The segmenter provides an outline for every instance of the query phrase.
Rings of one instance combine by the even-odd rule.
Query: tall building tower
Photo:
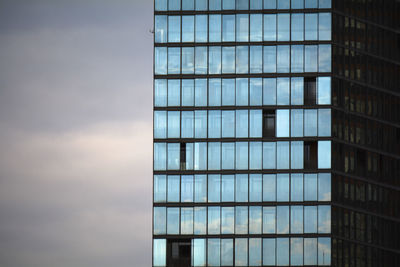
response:
[[[205,266],[400,266],[400,63],[399,0],[155,0],[154,79],[154,125],[153,266],[180,267]]]

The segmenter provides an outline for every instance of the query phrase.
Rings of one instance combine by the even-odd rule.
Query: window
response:
[[[275,137],[275,110],[271,110],[265,109],[263,111],[263,137]]]
[[[308,170],[312,170],[317,168],[317,142],[313,141],[309,142],[304,142],[304,168]]]
[[[304,80],[304,104],[307,105],[316,105],[316,96],[317,98],[316,89],[316,77],[305,77]]]

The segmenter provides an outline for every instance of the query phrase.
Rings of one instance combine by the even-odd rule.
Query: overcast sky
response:
[[[152,27],[152,0],[0,0],[0,267],[11,267],[146,267],[151,265],[151,230],[152,64],[152,35],[149,31]]]

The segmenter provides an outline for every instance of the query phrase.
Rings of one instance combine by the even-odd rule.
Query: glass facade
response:
[[[154,78],[153,215],[153,266],[163,267],[186,266],[332,266],[333,207],[332,202],[333,117],[332,36],[332,4],[330,0],[156,0],[154,20]]]

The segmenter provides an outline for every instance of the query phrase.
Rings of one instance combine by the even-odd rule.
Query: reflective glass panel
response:
[[[208,170],[220,170],[221,168],[221,143],[219,142],[209,142],[208,145]]]
[[[289,114],[289,110],[276,110],[276,136],[279,137],[289,137]]]
[[[198,10],[203,11],[208,9],[208,1],[206,0],[195,0],[195,9]]]
[[[208,238],[208,243],[207,247],[208,253],[207,252],[208,257],[207,258],[208,266],[220,266],[220,239],[214,238],[210,238],[209,240]]]
[[[179,138],[180,136],[180,112],[178,111],[168,111],[168,138]]]
[[[167,208],[167,234],[179,234],[180,222],[179,220],[180,216],[179,217],[180,209],[178,208]]]
[[[235,122],[235,111],[222,111],[222,137],[234,137],[235,135],[235,126],[234,128]]]
[[[208,96],[209,94],[209,106],[221,106],[221,79],[209,79],[209,88],[208,86],[209,91]]]
[[[235,226],[234,220],[234,216],[235,212],[234,211],[234,207],[222,207],[221,210],[221,234],[233,234],[234,232],[234,224]]]
[[[331,168],[331,141],[318,141],[318,168],[321,169],[327,168]]]
[[[292,14],[291,17],[291,40],[294,41],[303,41],[304,39],[304,14]]]
[[[277,174],[277,201],[284,202],[290,201],[289,200],[289,174]]]
[[[250,46],[250,73],[262,73],[262,46]]]
[[[167,154],[168,152],[167,159],[167,169],[170,170],[179,170],[180,168],[180,144],[178,143],[169,143],[167,146]]]
[[[183,48],[182,49],[182,74],[193,74],[194,72],[194,48],[192,47],[185,47]]]
[[[318,61],[319,59],[318,67],[318,71],[321,72],[330,72],[331,70],[331,45],[319,45],[319,49],[318,56],[319,54]]]
[[[276,46],[264,46],[263,49],[264,49],[263,62],[263,69],[264,73],[275,73],[276,71]]]
[[[315,109],[306,109],[308,110],[304,110],[304,136],[317,136],[317,110]]]
[[[180,80],[176,79],[172,80],[168,80],[168,106],[179,106],[180,104]]]
[[[235,164],[234,160],[235,152],[235,143],[224,143],[226,142],[222,143],[222,168],[223,170],[232,169],[230,170],[234,169]]]
[[[168,16],[168,42],[180,42],[181,32],[181,17],[179,16]]]
[[[182,10],[194,10],[194,0],[182,0]]]
[[[248,47],[249,46],[237,46],[236,49],[236,73],[242,73],[240,74],[248,73],[249,66],[248,65],[249,60],[248,59],[249,54]]]
[[[331,8],[331,0],[319,0],[319,8]]]
[[[236,0],[236,9],[239,10],[248,10],[249,8],[249,1],[247,0]]]
[[[231,42],[235,41],[235,15],[223,15],[222,18],[222,41],[225,42]]]
[[[153,266],[159,266],[161,267],[166,266],[166,239],[154,239],[153,242]]]
[[[262,207],[258,206],[252,206],[254,207],[249,207],[249,234],[261,234],[262,228]]]
[[[183,170],[193,170],[194,166],[193,164],[194,158],[194,143],[186,143],[186,159],[185,166],[182,165],[181,168]]]
[[[155,17],[155,42],[158,43],[166,43],[167,41],[167,16],[163,16],[157,15]]]
[[[167,198],[168,196],[167,201],[170,202],[179,202],[180,198],[180,176],[178,175],[169,175],[168,178],[168,185],[167,190],[168,188]]]
[[[236,238],[235,241],[235,266],[247,266],[248,262],[248,249],[247,238]]]
[[[292,45],[291,48],[291,70],[292,74],[294,72],[302,73],[304,70],[303,63],[304,65],[304,46],[302,45]]]
[[[196,79],[195,82],[195,106],[207,106],[207,79]]]
[[[154,175],[154,202],[157,203],[166,202],[166,175]]]
[[[304,78],[302,77],[295,77],[291,78],[291,104],[294,105],[303,105],[304,95]]]
[[[206,170],[207,160],[207,143],[203,142],[204,143],[195,143],[194,158],[194,169],[197,170]]]
[[[221,201],[224,202],[234,202],[234,186],[235,182],[234,175],[222,175],[222,179],[221,183],[222,191]]]
[[[304,209],[304,233],[317,233],[317,207],[315,206],[305,206]]]
[[[235,0],[222,0],[223,5],[222,5],[224,10],[231,10],[235,9]]]
[[[263,104],[266,105],[275,105],[276,103],[276,78],[266,78],[264,79],[263,80]]]
[[[275,41],[277,40],[276,23],[276,14],[264,14],[264,38],[263,36],[264,41]],[[264,8],[266,8],[265,5],[264,3]],[[274,0],[273,0],[274,2],[276,1]]]
[[[207,25],[208,20],[207,15],[196,15],[195,17],[196,21],[195,26],[195,42],[207,42],[208,30],[208,23]]]
[[[221,42],[221,19],[221,15],[209,15],[209,25],[212,25],[212,27],[209,27],[209,42]]]
[[[331,78],[329,77],[318,77],[317,79],[318,101],[318,105],[327,105],[331,104]]]
[[[330,233],[331,231],[331,207],[327,205],[319,206],[318,207],[318,233]]]
[[[262,104],[262,79],[260,78],[251,78],[250,81],[250,105],[255,106],[261,106]]]
[[[248,202],[248,175],[246,174],[236,174],[235,189],[235,194],[236,202]]]
[[[317,199],[317,175],[315,174],[305,174],[304,177],[304,200],[307,201],[316,201]]]
[[[208,124],[209,124],[208,131],[208,137],[211,138],[221,138],[221,111],[219,110],[210,110],[208,114],[209,115]]]
[[[194,185],[193,176],[191,175],[182,175],[181,180],[181,202],[193,202],[193,189]]]
[[[318,50],[318,46],[314,45],[306,45],[305,48],[305,65],[304,63],[305,68],[305,72],[317,72],[317,67],[318,53],[317,48]]]
[[[206,266],[206,239],[192,239],[192,266]]]
[[[263,8],[263,0],[250,0],[250,9],[253,10],[258,10]]]
[[[185,235],[186,234],[193,234],[193,208],[181,208],[181,234]]]
[[[303,160],[304,152],[303,141],[295,141],[291,142],[291,169],[303,169],[304,167]]]
[[[168,3],[168,10],[180,10],[181,6],[181,0],[169,0]]]
[[[194,80],[190,79],[186,79],[182,80],[182,106],[194,106]]]
[[[276,175],[274,174],[264,174],[263,177],[263,201],[267,202],[270,201],[276,201]]]
[[[207,211],[206,207],[194,207],[194,234],[197,235],[204,235],[206,234],[207,216]]]
[[[224,266],[232,266],[233,264],[233,239],[221,239],[221,265]]]
[[[235,105],[235,79],[222,79],[222,104],[223,106],[232,105],[232,106]]]
[[[291,238],[290,243],[291,241],[290,256],[290,265],[293,266],[298,266],[303,265],[303,238]]]
[[[263,29],[262,30],[263,24],[263,15],[261,14],[251,14],[250,17],[250,41],[254,42],[258,41],[262,41],[262,37]]]
[[[288,73],[290,68],[290,46],[286,45],[281,45],[277,46],[277,72],[280,73]]]
[[[221,176],[219,175],[209,175],[208,178],[208,202],[220,202],[221,188]]]
[[[176,47],[169,47],[168,50],[168,74],[179,74],[181,70],[180,67],[181,69],[181,49]]]
[[[331,13],[319,13],[319,40],[331,40]]]
[[[307,265],[317,265],[317,238],[304,238],[304,264]]]
[[[331,174],[329,173],[319,173],[318,176],[318,200],[321,201],[330,201],[331,199]]]
[[[291,228],[290,232],[293,233],[303,233],[303,206],[291,206]]]
[[[274,238],[263,238],[263,265],[266,266],[274,266],[275,264],[276,246],[276,239]]]
[[[153,231],[154,235],[166,234],[166,208],[164,207],[154,207],[154,216],[153,214],[154,224],[153,222],[154,229]]]
[[[318,0],[305,0],[305,8],[318,8]]]
[[[310,14],[305,14],[305,40],[317,40],[318,38],[318,14],[316,13],[308,13]]]
[[[274,142],[263,142],[263,169],[275,169],[276,167],[276,143]]]
[[[290,39],[290,14],[279,14],[277,15],[278,27],[277,40],[280,41],[289,41]],[[277,2],[279,3],[283,1],[281,0]]]
[[[262,175],[260,174],[250,174],[250,188],[249,201],[252,202],[262,202]]]
[[[194,16],[182,16],[182,42],[194,42]]]
[[[206,202],[207,198],[207,179],[206,175],[195,175],[195,184],[194,201],[198,203],[199,202]]]
[[[250,142],[250,164],[250,168],[248,168],[252,170],[261,169],[262,167],[262,142]]]
[[[247,234],[248,232],[248,207],[246,206],[238,206],[236,207],[235,208],[235,234]]]
[[[276,233],[276,207],[263,207],[263,234],[272,234]]]
[[[277,228],[277,233],[280,234],[288,234],[289,232],[289,207],[287,206],[277,206],[277,220],[276,224]]]
[[[277,78],[277,104],[280,105],[289,105],[290,101],[290,79],[288,78]]]
[[[276,0],[264,0],[264,9],[276,9]]]
[[[153,164],[154,170],[166,170],[166,144],[164,143],[154,143],[154,162]]]
[[[261,266],[262,261],[261,260],[262,251],[261,250],[261,238],[250,238],[249,241],[249,265],[252,266]]]
[[[166,138],[167,122],[167,115],[166,111],[154,111],[154,138]]]
[[[262,119],[263,113],[262,115],[262,110],[250,110],[250,137],[261,138],[262,136]],[[261,158],[260,161],[261,163]]]
[[[207,111],[200,110],[196,110],[195,113],[195,137],[198,138],[206,138],[207,136]]]
[[[209,10],[221,10],[221,0],[209,0]]]
[[[237,170],[247,170],[248,168],[248,142],[236,142],[235,168]]]
[[[235,73],[235,47],[222,47],[222,73]]]
[[[247,106],[248,104],[249,88],[248,90],[249,85],[249,82],[247,78],[240,78],[236,79],[236,106]]]
[[[220,207],[208,207],[208,234],[220,234]]]
[[[276,245],[277,265],[282,266],[288,266],[289,264],[289,238],[277,238],[276,241],[277,242]]]
[[[322,265],[324,266],[331,265],[331,238],[327,238],[326,237],[322,238],[318,238],[318,265]]]
[[[207,56],[208,58],[207,51],[207,47],[197,47],[199,46],[195,47],[195,74],[207,74]]]
[[[291,8],[294,9],[303,9],[304,7],[304,0],[291,0]]]
[[[165,47],[155,47],[155,54],[154,59],[155,63],[155,67],[154,71],[156,75],[159,74],[157,75],[167,74],[167,48]]]
[[[318,136],[331,136],[331,110],[329,109],[319,109],[318,112]]]
[[[277,2],[278,4],[277,8],[280,9],[289,9],[290,7],[290,0],[278,0]]]
[[[236,137],[241,138],[248,137],[248,132],[249,130],[248,125],[248,121],[249,117],[248,110],[236,110]]]
[[[303,201],[303,174],[291,174],[291,201]]]
[[[249,39],[249,15],[247,14],[237,14],[236,17],[236,41],[241,42],[247,42]]]
[[[166,11],[167,9],[167,0],[155,0],[155,10],[158,11]]]
[[[167,106],[167,80],[163,80],[157,79],[154,82],[154,106],[157,107],[163,107]]]
[[[292,109],[291,112],[291,137],[302,137],[303,135],[303,110],[301,109]]]

